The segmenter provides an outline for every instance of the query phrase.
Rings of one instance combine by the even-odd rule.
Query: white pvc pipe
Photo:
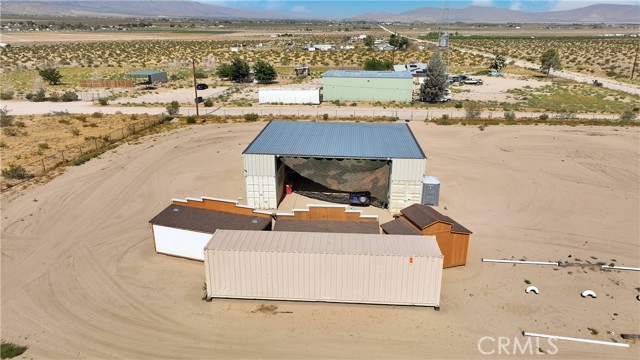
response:
[[[559,262],[548,262],[532,261],[510,260],[487,259],[484,258],[483,257],[482,262],[497,263],[501,263],[522,264],[543,265],[548,265],[559,266]]]
[[[632,267],[614,266],[603,265],[601,267],[604,269],[625,270],[634,271],[640,271],[640,268]]]
[[[588,343],[603,345],[622,347],[629,347],[629,344],[625,343],[620,343],[603,341],[579,338],[560,336],[541,334],[535,333],[523,332],[523,336],[537,337],[553,339],[570,341]]]

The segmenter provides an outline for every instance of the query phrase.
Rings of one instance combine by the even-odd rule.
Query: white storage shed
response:
[[[318,88],[307,89],[297,88],[259,88],[259,104],[321,104],[320,95],[320,89]]]
[[[205,197],[200,198],[174,199],[170,205],[149,221],[150,222],[155,249],[157,253],[195,260],[203,261],[203,249],[217,229],[262,230],[271,230],[271,215],[251,208],[240,205],[236,201]]]
[[[352,234],[218,230],[204,249],[207,298],[235,298],[382,304],[426,306],[439,307],[443,258],[434,236]]]
[[[422,198],[422,183],[426,165],[426,157],[408,125],[395,123],[308,122],[294,121],[273,121],[268,123],[262,131],[243,152],[244,172],[248,205],[259,209],[276,209],[284,194],[285,180],[292,170],[306,180],[322,186],[322,193],[345,193],[359,191],[370,191],[376,206],[385,207],[395,213],[413,204],[420,203]],[[295,192],[299,187],[293,186]]]

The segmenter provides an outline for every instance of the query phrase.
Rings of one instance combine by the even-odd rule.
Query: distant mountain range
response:
[[[636,5],[597,4],[581,8],[571,10],[547,12],[527,12],[498,8],[473,6],[449,10],[447,22],[482,23],[606,23],[640,23],[640,6]],[[442,22],[443,9],[439,8],[427,7],[421,7],[414,10],[398,14],[380,13],[371,13],[359,15],[348,19],[353,20],[387,22]]]
[[[3,16],[10,15],[89,17],[114,17],[121,18],[144,17],[201,18],[232,19],[269,19],[273,20],[292,19],[309,19],[308,15],[301,14],[252,10],[207,4],[194,1],[29,1],[13,1],[3,0],[0,11]],[[527,12],[498,8],[471,6],[464,8],[450,8],[446,21],[451,22],[482,23],[640,23],[640,5],[597,4],[573,10],[546,12]],[[391,13],[367,13],[340,20],[353,21],[394,22],[442,22],[442,8],[421,7],[414,10],[397,14]]]

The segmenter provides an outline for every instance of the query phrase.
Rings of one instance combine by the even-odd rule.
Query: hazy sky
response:
[[[237,0],[198,0],[200,1],[225,6],[258,10],[268,10],[289,13],[296,13],[318,17],[326,17],[341,18],[368,12],[381,12],[400,13],[424,6],[443,8],[446,1],[395,1],[391,0],[385,1],[368,0],[344,1],[335,0],[313,1],[265,0],[259,1]],[[599,0],[593,1],[571,0],[459,0],[449,0],[449,8],[459,8],[472,5],[496,7],[533,12],[573,9],[598,3],[621,4],[639,4],[638,0]]]

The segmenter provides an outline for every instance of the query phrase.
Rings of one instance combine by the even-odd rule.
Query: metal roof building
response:
[[[413,78],[409,71],[372,71],[350,70],[328,70],[323,75],[323,100],[332,101],[336,100],[345,101],[375,101],[388,102],[392,101],[407,102],[412,102]]]
[[[276,208],[284,196],[285,182],[293,182],[294,191],[301,189],[287,175],[293,172],[305,179],[321,186],[324,193],[345,193],[368,190],[377,200],[378,206],[388,207],[393,213],[422,200],[422,181],[425,171],[426,157],[408,125],[388,123],[309,122],[273,121],[268,123],[243,153],[246,189],[248,206],[270,210]]]
[[[398,235],[291,232],[270,232],[227,230],[217,230],[204,249],[207,298],[236,298],[359,303],[430,306],[439,307],[442,275],[442,255],[434,237],[425,237]]]
[[[152,84],[156,82],[168,82],[167,72],[163,71],[145,70],[141,70],[143,71],[138,71],[129,73],[128,76],[135,78],[141,78],[146,80],[142,83]]]

